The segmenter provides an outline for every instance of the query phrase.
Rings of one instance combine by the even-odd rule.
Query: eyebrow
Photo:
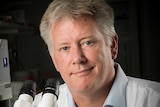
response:
[[[71,44],[67,41],[69,40],[64,39],[61,39],[61,41],[57,43],[59,47],[60,46]],[[85,39],[91,38],[95,38],[95,36],[93,36],[92,34],[81,38],[79,41],[81,41]]]
[[[84,37],[80,39],[80,41],[84,39],[92,38],[96,38],[95,37],[92,33],[92,35],[89,35]]]
[[[63,46],[64,45],[71,44],[67,41],[60,41],[62,42],[58,42],[58,46]]]

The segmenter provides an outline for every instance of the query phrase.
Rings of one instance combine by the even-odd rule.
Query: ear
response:
[[[115,34],[112,39],[111,49],[112,59],[116,59],[118,54],[118,38],[117,34]]]
[[[49,53],[51,57],[53,63],[57,71],[59,72],[58,66],[56,62],[56,60],[54,54],[54,53],[49,51]]]

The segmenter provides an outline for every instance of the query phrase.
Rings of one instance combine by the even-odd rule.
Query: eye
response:
[[[87,46],[91,46],[94,45],[94,42],[92,41],[87,41],[83,43]]]
[[[70,48],[66,46],[65,46],[60,49],[61,50],[66,51]]]
[[[64,47],[61,49],[66,50],[67,50],[67,47]]]

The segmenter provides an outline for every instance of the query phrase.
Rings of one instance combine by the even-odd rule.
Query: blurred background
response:
[[[52,77],[57,79],[63,82],[59,74],[55,69],[50,57],[46,46],[39,34],[39,28],[40,20],[42,16],[48,5],[52,0],[1,0],[0,7],[0,39],[7,39],[8,43],[8,50],[9,56],[11,83],[16,84],[25,80],[30,79],[36,81],[37,85],[37,92],[40,92],[44,86],[46,79]],[[120,63],[126,74],[129,76],[140,77],[138,78],[148,79],[160,82],[159,60],[160,58],[159,45],[160,17],[159,6],[156,0],[148,1],[150,0],[105,0],[114,8],[115,14],[115,25],[119,38],[119,54],[116,62]]]

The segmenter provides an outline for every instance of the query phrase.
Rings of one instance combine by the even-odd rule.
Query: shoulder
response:
[[[129,105],[133,105],[133,107],[157,107],[157,106],[160,102],[160,83],[154,81],[142,79],[138,78],[128,77],[128,82],[126,90],[126,94],[127,104]]]
[[[159,93],[160,93],[160,83],[158,82],[149,80],[137,78],[131,77],[128,76],[128,87],[135,87],[143,89],[148,89],[156,91]]]

